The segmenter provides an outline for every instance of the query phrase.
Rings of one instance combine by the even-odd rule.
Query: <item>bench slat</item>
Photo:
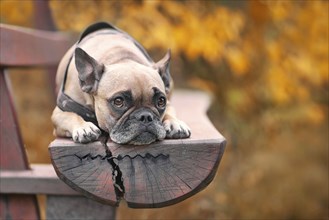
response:
[[[0,161],[0,173],[5,170],[12,172],[15,176],[15,172],[30,172],[25,150],[23,146],[12,98],[10,88],[10,83],[5,72],[7,67],[53,66],[58,64],[61,58],[72,43],[66,35],[53,32],[36,31],[32,29],[18,27],[10,25],[0,24],[0,91]],[[40,219],[40,212],[35,194],[3,194],[1,191],[0,203],[0,219]],[[16,189],[27,190],[26,182],[18,180],[19,185]],[[39,183],[30,185],[30,189],[36,190],[40,185]],[[0,191],[3,190],[6,179],[1,179]],[[15,186],[10,184],[9,187]]]
[[[59,195],[80,195],[79,193],[72,189],[60,180],[56,174],[52,165],[50,164],[32,164],[30,170],[10,171],[12,170],[1,170],[0,173],[1,182],[0,183],[0,193],[9,194],[36,194]]]
[[[20,136],[12,101],[9,89],[7,85],[3,69],[0,68],[0,170],[8,169],[13,170],[25,170],[29,168],[28,166],[26,154],[24,150]],[[0,219],[21,219],[23,214],[27,219],[39,219],[39,212],[35,195],[1,195],[0,200]],[[0,182],[2,184],[2,178]]]
[[[57,65],[62,57],[73,43],[67,39],[69,39],[67,34],[56,32],[43,31],[39,30],[34,30],[27,28],[18,27],[10,25],[0,24],[0,43],[1,47],[0,54],[0,66],[11,66],[15,67],[22,66],[34,66]]]
[[[29,169],[26,155],[23,147],[19,128],[16,115],[16,112],[14,108],[11,94],[10,89],[7,84],[8,79],[7,76],[0,67],[0,126],[1,124],[0,131],[0,169],[5,169],[18,170]]]

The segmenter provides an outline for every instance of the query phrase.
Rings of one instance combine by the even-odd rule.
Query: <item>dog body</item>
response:
[[[168,100],[172,85],[169,69],[170,51],[157,64],[152,60],[141,46],[126,33],[106,23],[97,24],[103,27],[82,37],[78,43],[71,48],[63,58],[58,68],[56,82],[58,86],[62,85],[63,93],[79,104],[94,112],[97,120],[97,124],[86,120],[76,112],[65,109],[65,100],[54,109],[52,118],[55,128],[54,134],[58,136],[72,137],[75,142],[85,143],[97,140],[102,130],[108,132],[112,141],[121,144],[149,144],[157,140],[161,140],[165,138],[185,138],[190,136],[190,131],[186,124],[176,118],[174,111]],[[98,29],[93,24],[92,29]]]

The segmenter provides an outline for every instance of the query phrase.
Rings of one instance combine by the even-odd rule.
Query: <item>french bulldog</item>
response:
[[[190,137],[191,133],[189,127],[175,116],[175,111],[169,100],[173,85],[169,69],[171,55],[169,50],[160,61],[154,62],[139,43],[126,33],[107,23],[101,22],[90,26],[82,35],[79,41],[69,49],[62,59],[57,70],[56,83],[59,89],[58,101],[52,115],[52,121],[55,127],[54,134],[60,137],[71,137],[76,143],[85,143],[96,141],[104,130],[112,141],[119,144],[143,145],[167,138],[173,139]],[[95,122],[84,117],[84,112],[90,112],[89,116],[94,114]],[[79,108],[83,110],[75,111]]]

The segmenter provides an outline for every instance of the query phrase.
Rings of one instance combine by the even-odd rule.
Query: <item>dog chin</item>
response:
[[[146,132],[141,132],[140,134],[132,136],[131,138],[127,138],[127,136],[126,136],[123,138],[118,137],[116,136],[112,137],[110,136],[112,141],[118,144],[122,144],[141,145],[145,145],[150,144],[160,139],[154,134],[150,132],[144,131]]]
[[[129,144],[138,145],[145,145],[150,144],[156,141],[157,139],[156,135],[152,133],[146,131],[144,132],[143,132],[138,135],[129,142]]]
[[[118,144],[122,144],[139,145],[147,145],[159,140],[163,140],[165,137],[165,135],[164,134],[163,136],[161,131],[160,134],[150,131],[143,131],[134,134],[130,133],[129,135],[123,133],[119,135],[118,134],[112,135],[110,133],[110,137],[112,141]]]

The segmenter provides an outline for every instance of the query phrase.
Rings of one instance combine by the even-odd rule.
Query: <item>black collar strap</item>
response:
[[[58,107],[63,111],[69,112],[73,112],[77,114],[82,117],[85,121],[91,122],[98,126],[98,124],[96,116],[94,111],[87,107],[83,105],[82,105],[74,100],[64,92],[65,88],[65,85],[68,73],[68,70],[73,57],[73,53],[69,60],[64,74],[64,78],[57,99],[57,107]],[[88,35],[96,31],[103,29],[108,29],[112,30],[116,32],[122,32],[110,24],[103,22],[99,22],[90,26],[84,31],[80,37],[78,42],[76,44],[76,48],[80,42]]]
[[[65,92],[60,91],[60,93],[58,96],[57,101],[57,105],[62,111],[73,112],[77,114],[82,117],[85,121],[91,122],[98,126],[98,124],[96,116],[94,111],[89,108],[85,106],[80,104],[64,93]]]

